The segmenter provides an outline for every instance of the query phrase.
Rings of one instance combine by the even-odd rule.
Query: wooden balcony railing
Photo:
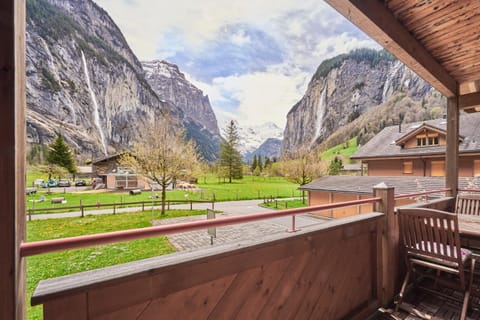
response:
[[[318,206],[311,208],[294,209],[167,226],[163,226],[63,239],[21,244],[21,255],[25,257],[36,254],[168,234],[237,223],[251,222],[281,216],[291,216],[313,210],[326,210],[345,206],[374,203],[375,212],[330,221],[292,233],[270,235],[256,241],[229,244],[188,252],[181,252],[58,278],[41,281],[32,297],[32,304],[44,304],[44,320],[69,319],[158,319],[160,314],[163,318],[198,319],[215,318],[234,319],[288,319],[292,318],[311,319],[364,319],[377,308],[391,301],[396,290],[399,277],[398,248],[393,188],[382,186],[374,190],[374,198]]]

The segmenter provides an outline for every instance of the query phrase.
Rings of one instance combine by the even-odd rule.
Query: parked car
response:
[[[42,188],[46,188],[57,187],[58,183],[57,180],[53,179],[50,179],[48,180],[41,185]]]
[[[75,186],[86,186],[86,181],[84,180],[78,180],[75,182]]]
[[[71,185],[69,180],[59,180],[58,183],[58,187],[70,187]]]
[[[33,185],[35,187],[41,187],[43,183],[44,184],[45,183],[44,179],[35,179]]]

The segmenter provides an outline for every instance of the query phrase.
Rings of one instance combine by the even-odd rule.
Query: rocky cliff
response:
[[[338,129],[354,120],[371,108],[385,103],[392,97],[401,93],[405,96],[418,101],[422,101],[435,92],[427,83],[384,50],[378,51],[367,49],[359,49],[322,62],[310,82],[303,98],[288,112],[282,147],[282,153],[287,153],[301,146],[305,146],[314,149]]]
[[[169,114],[179,127],[184,126],[187,130],[187,135],[200,144],[208,139],[209,131],[202,125],[185,116],[184,112],[171,101],[161,99],[146,80],[142,65],[129,47],[120,30],[106,12],[90,0],[27,0],[27,48],[26,52],[27,94],[27,136],[29,144],[47,144],[52,140],[56,132],[60,131],[79,157],[98,157],[127,149],[142,132],[143,124],[156,118]],[[208,152],[203,157],[211,161],[212,152]]]
[[[221,139],[216,117],[210,104],[208,96],[203,94],[201,90],[196,87],[186,79],[184,74],[180,71],[177,65],[164,61],[155,60],[142,62],[143,67],[146,79],[159,98],[163,101],[172,104],[181,109],[185,117],[187,131],[187,135],[192,136],[204,155],[210,160],[216,159],[219,149],[218,147]],[[202,131],[206,138],[201,140],[201,144],[194,136]]]

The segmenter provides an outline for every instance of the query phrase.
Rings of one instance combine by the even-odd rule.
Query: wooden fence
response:
[[[113,208],[113,214],[116,214],[116,210],[120,208],[124,208],[129,207],[136,206],[144,211],[146,207],[152,207],[161,205],[161,200],[147,200],[145,201],[123,202],[119,203],[95,204],[85,205],[81,204],[78,206],[64,206],[45,208],[31,209],[33,208],[27,209],[27,213],[30,221],[32,214],[39,213],[64,212],[69,212],[75,210],[79,210],[83,218],[85,214],[85,209],[92,209]],[[167,209],[169,210],[171,205],[184,204],[190,204],[190,210],[193,210],[193,203],[211,203],[211,209],[214,211],[215,201],[197,200],[166,200]]]

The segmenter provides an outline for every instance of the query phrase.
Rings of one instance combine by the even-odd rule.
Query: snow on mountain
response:
[[[249,126],[238,126],[238,132],[240,137],[239,148],[240,153],[243,155],[251,154],[253,152],[269,138],[283,139],[283,130],[276,125],[276,124],[272,122],[268,122],[261,125]]]

